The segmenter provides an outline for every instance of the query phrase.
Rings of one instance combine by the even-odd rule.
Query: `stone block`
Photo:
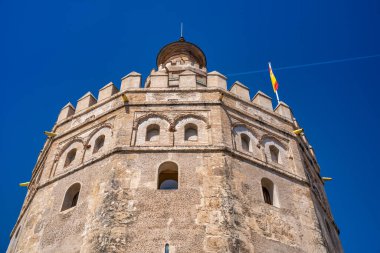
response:
[[[284,117],[290,120],[292,120],[293,117],[292,114],[290,107],[286,104],[284,102],[280,101],[280,102],[276,108],[275,108],[274,112],[279,114]]]
[[[182,88],[196,88],[196,75],[194,72],[187,70],[183,72],[179,75],[179,87]]]
[[[272,98],[267,95],[264,93],[260,91],[258,91],[252,100],[252,104],[253,103],[268,110],[273,110],[272,102]]]
[[[223,75],[220,73],[216,71],[213,71],[207,74],[207,86],[211,88],[221,88],[225,90],[227,90],[227,78]]]
[[[121,79],[122,80],[121,85],[120,91],[125,91],[123,90],[131,89],[140,88],[141,84],[141,74],[138,73],[133,71]]]
[[[64,106],[61,110],[59,114],[58,119],[57,121],[59,122],[71,116],[75,113],[75,109],[73,105],[70,102]]]
[[[118,92],[118,90],[112,82],[109,83],[99,90],[98,99],[98,101],[100,101],[110,97]]]
[[[97,101],[95,97],[93,96],[91,92],[87,92],[85,95],[78,100],[76,108],[76,112],[82,111],[83,110],[97,103]]]
[[[148,87],[155,88],[167,88],[168,86],[168,74],[164,72],[156,71],[158,72],[152,72],[150,76],[150,86]]]
[[[250,100],[249,90],[250,89],[241,83],[242,82],[236,81],[232,86],[230,89],[231,92],[235,94],[241,98],[245,100]]]

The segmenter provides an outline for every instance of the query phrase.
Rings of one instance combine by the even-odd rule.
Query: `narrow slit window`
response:
[[[75,159],[76,155],[77,149],[73,148],[75,149],[70,150],[67,154],[64,165],[64,167],[67,167],[72,164]]]
[[[105,140],[105,136],[103,135],[102,135],[98,137],[95,141],[93,152],[93,154],[94,154],[101,150],[104,145]]]
[[[65,195],[61,210],[62,211],[69,209],[76,206],[78,202],[81,185],[78,183],[76,183],[69,187],[70,188],[66,191]]]
[[[169,245],[167,242],[165,245],[165,253],[169,253]]]
[[[250,150],[250,140],[249,136],[245,134],[241,134],[241,142],[242,150],[245,151],[249,152]]]

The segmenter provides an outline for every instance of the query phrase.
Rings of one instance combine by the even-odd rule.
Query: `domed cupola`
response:
[[[157,70],[153,69],[147,79],[144,87],[159,88],[167,87],[180,88],[185,88],[207,87],[207,73],[206,64],[207,64],[205,55],[201,49],[196,45],[187,41],[182,37],[177,41],[173,42],[166,45],[160,50],[156,58]]]
[[[177,62],[183,63],[188,62],[192,63],[192,65],[198,65],[198,68],[204,68],[207,64],[205,55],[201,49],[196,45],[192,43],[188,42],[181,36],[179,40],[166,45],[161,49],[157,56],[156,62],[159,69],[161,66],[165,66],[169,63],[174,64]]]

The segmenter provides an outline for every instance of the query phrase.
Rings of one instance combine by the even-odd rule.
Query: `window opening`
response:
[[[241,134],[241,142],[242,148],[244,151],[248,151],[249,153],[250,149],[250,140],[249,136],[245,134]]]
[[[270,145],[269,149],[270,149],[271,160],[276,163],[279,163],[279,149],[273,145]]]
[[[160,128],[158,125],[154,124],[155,125],[151,125],[147,128],[146,141],[157,141],[159,140]]]
[[[166,162],[162,164],[161,164],[158,171],[159,172],[158,177],[158,189],[163,190],[173,190],[178,189],[178,165],[173,162]]]
[[[193,124],[189,124],[185,126],[185,140],[188,141],[197,141],[198,139],[198,133],[197,126]]]
[[[63,211],[76,206],[79,198],[79,194],[81,186],[79,183],[76,183],[69,187],[69,188],[66,192],[62,206],[61,211]]]
[[[104,145],[105,137],[106,136],[102,135],[98,137],[95,141],[93,152],[93,154],[97,153]]]
[[[73,148],[75,149],[70,150],[67,154],[65,162],[64,167],[66,167],[72,164],[75,159],[76,155],[77,149]]]

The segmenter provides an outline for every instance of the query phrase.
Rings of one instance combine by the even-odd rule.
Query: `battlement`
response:
[[[258,107],[268,112],[286,119],[292,122],[293,116],[290,107],[283,102],[280,102],[275,109],[273,109],[272,98],[261,91],[258,91],[251,100],[250,94],[250,90],[246,85],[236,80],[231,86],[229,90],[227,88],[227,77],[216,71],[207,73],[204,79],[200,79],[199,73],[189,70],[183,71],[175,76],[162,69],[157,71],[153,69],[150,74],[146,79],[144,87],[140,87],[142,78],[140,73],[133,71],[121,79],[120,90],[111,82],[107,84],[99,90],[97,98],[89,91],[77,101],[76,109],[71,103],[66,104],[61,110],[58,117],[58,123],[82,113],[105,103],[114,97],[118,97],[122,94],[147,92],[171,89],[176,92],[191,93],[203,92],[209,90],[219,90],[223,93],[232,95],[235,99],[240,100]],[[191,101],[203,101],[206,99],[199,97],[195,99],[192,97]],[[187,101],[186,97],[182,97],[183,101]],[[169,81],[177,81],[172,83]]]

